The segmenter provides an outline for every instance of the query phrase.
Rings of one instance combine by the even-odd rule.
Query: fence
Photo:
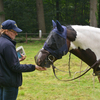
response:
[[[14,39],[18,41],[19,42],[21,42],[26,41],[24,42],[35,40],[46,40],[46,39],[48,35],[48,33],[42,33],[41,29],[40,31],[39,29],[39,33],[19,33],[17,37]]]

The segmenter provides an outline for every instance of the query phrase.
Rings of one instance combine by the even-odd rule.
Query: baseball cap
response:
[[[19,28],[17,26],[16,22],[13,20],[7,19],[9,20],[4,21],[1,25],[1,28],[4,29],[12,29],[17,32],[21,32],[23,31]]]

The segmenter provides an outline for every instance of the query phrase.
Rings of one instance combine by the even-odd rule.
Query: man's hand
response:
[[[37,65],[35,65],[35,69],[41,71],[43,71],[47,69],[45,67],[41,67]]]
[[[20,60],[18,61],[22,61],[27,57],[21,54],[22,57],[18,59]]]

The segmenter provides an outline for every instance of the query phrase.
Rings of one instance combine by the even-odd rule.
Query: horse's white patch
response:
[[[97,60],[100,59],[100,29],[98,28],[93,27],[89,26],[74,25],[72,25],[72,27],[76,32],[77,36],[75,41],[71,42],[71,45],[70,50],[73,49],[80,47],[80,48],[85,50],[89,48],[90,49],[94,52],[97,58]]]

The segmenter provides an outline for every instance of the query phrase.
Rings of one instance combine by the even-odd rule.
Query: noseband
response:
[[[52,55],[50,55],[49,54],[48,59],[51,63],[55,61],[55,57]],[[52,58],[52,59],[51,60],[51,58]]]

